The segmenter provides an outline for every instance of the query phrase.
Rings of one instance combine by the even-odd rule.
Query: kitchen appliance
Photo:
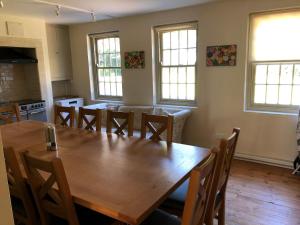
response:
[[[77,108],[85,106],[84,105],[84,99],[82,98],[64,98],[56,100],[55,99],[55,104],[61,106],[73,106]]]
[[[45,122],[47,122],[47,118],[45,101],[43,100],[21,100],[23,101],[19,101],[15,102],[18,103],[21,117],[21,119],[34,120]]]

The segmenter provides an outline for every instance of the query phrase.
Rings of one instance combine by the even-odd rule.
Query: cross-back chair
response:
[[[162,140],[161,135],[165,130],[167,132],[167,136],[166,141],[170,143],[171,141],[172,143],[173,135],[173,123],[174,117],[170,115],[166,116],[162,115],[152,115],[144,113],[142,113],[141,128],[141,138],[146,138],[147,136],[147,129],[149,129],[149,130],[152,134],[149,138],[154,141],[158,141]]]
[[[18,104],[10,104],[12,105],[2,106],[0,108],[0,120],[2,120],[5,124],[12,123],[13,121],[13,117],[16,117],[16,121],[20,121],[20,113]]]
[[[54,107],[55,115],[55,119],[54,117],[55,123],[56,124],[58,124],[64,126],[74,127],[75,117],[75,107],[67,107],[55,105]]]
[[[211,203],[208,208],[206,218],[206,225],[213,225],[213,219],[217,217],[218,225],[225,225],[225,204],[226,190],[229,176],[233,157],[236,147],[240,131],[240,128],[234,128],[232,134],[229,138],[220,140],[220,151],[217,163],[216,171],[211,193],[210,200]]]
[[[204,163],[200,166],[195,168],[191,173],[187,196],[185,203],[183,212],[182,221],[173,215],[168,213],[161,210],[157,210],[141,225],[181,225],[202,225],[204,224],[206,209],[209,202],[209,197],[211,188],[213,181],[213,177],[216,165],[216,159],[217,151],[214,149],[212,153]]]
[[[133,131],[134,113],[132,112],[119,112],[115,111],[107,110],[107,133],[112,133],[113,126],[114,127],[117,129],[113,132],[116,134],[121,135],[125,135],[126,133],[125,129],[126,129],[127,126],[127,132],[128,136],[133,136]],[[122,122],[121,124],[121,120],[123,120]]]
[[[54,158],[50,160],[41,160],[36,158],[32,156],[27,152],[22,152],[22,158],[24,166],[30,185],[37,207],[39,212],[40,218],[42,225],[51,225],[51,215],[65,220],[70,224],[75,225],[79,225],[79,223],[72,198],[67,180],[61,160],[58,158]]]
[[[33,199],[31,195],[29,187],[26,184],[26,182],[22,175],[15,151],[11,148],[4,148],[4,155],[5,161],[8,180],[10,194],[11,196],[13,212],[14,220],[16,225],[37,225],[38,222],[35,205],[33,203]]]
[[[96,128],[96,131],[101,131],[101,114],[102,114],[100,109],[88,109],[81,107],[79,109],[78,124],[78,128],[84,128],[85,129],[94,131]],[[92,117],[92,119],[88,118],[91,117]],[[84,126],[85,123],[85,128]]]

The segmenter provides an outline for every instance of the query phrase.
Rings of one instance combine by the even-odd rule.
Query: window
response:
[[[184,104],[194,104],[196,99],[195,97],[197,52],[197,23],[191,23],[189,24],[174,25],[168,26],[158,27],[155,29],[156,35],[157,63],[157,88],[158,92],[157,99],[159,103]]]
[[[300,102],[300,46],[299,42],[300,38],[300,10],[282,11],[278,12],[254,14],[250,16],[249,53],[248,78],[247,88],[248,92],[247,105],[249,109],[270,111],[287,112],[294,112],[299,108]]]
[[[96,98],[102,98],[119,99],[122,95],[122,73],[121,68],[120,45],[120,38],[118,37],[118,33],[114,32],[115,33],[90,35],[92,41],[94,53],[94,67],[93,65],[95,92]]]

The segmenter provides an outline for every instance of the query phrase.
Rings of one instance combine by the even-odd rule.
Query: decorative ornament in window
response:
[[[125,68],[128,69],[141,69],[145,68],[145,56],[144,51],[134,51],[130,52],[125,52]]]
[[[207,49],[207,56],[206,63],[207,61],[207,66],[234,66],[236,65],[237,45],[224,45],[220,46],[208,46]]]

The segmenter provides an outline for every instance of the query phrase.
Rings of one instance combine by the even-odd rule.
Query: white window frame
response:
[[[122,92],[122,96],[102,95],[100,95],[99,87],[98,74],[98,58],[97,54],[98,50],[98,47],[96,43],[98,39],[102,39],[106,38],[117,37],[120,39],[119,32],[117,31],[113,31],[111,32],[92,34],[89,35],[91,50],[92,75],[94,92],[94,99],[97,100],[107,100],[118,101],[122,101],[123,95],[123,89]],[[120,50],[120,61],[121,59],[120,67],[114,67],[117,69],[121,69],[122,83],[122,90],[123,88],[123,74],[122,63],[122,59],[121,48]],[[120,44],[120,49],[121,47],[121,42]]]
[[[253,32],[251,28],[251,16],[258,14],[269,14],[273,12],[277,13],[281,11],[289,11],[287,10],[280,10],[276,11],[266,12],[253,13],[249,15],[248,38],[248,48],[246,76],[246,82],[245,86],[246,90],[245,103],[245,111],[256,111],[264,113],[268,113],[291,114],[297,114],[299,110],[299,105],[292,105],[272,104],[268,104],[264,103],[264,104],[255,103],[254,101],[255,89],[254,91],[255,85],[255,69],[256,65],[269,65],[276,64],[274,65],[283,64],[296,64],[300,63],[300,60],[277,60],[275,61],[271,60],[251,61],[250,56],[253,43],[251,39],[251,32]],[[294,76],[294,70],[293,72],[293,78]]]
[[[249,110],[260,111],[272,112],[285,113],[295,113],[299,110],[299,106],[295,105],[288,105],[276,104],[256,103],[254,102],[255,88],[255,80],[256,66],[259,65],[273,65],[296,64],[300,64],[300,60],[296,60],[292,61],[288,60],[283,60],[281,61],[258,61],[250,62],[249,65],[249,69],[250,67],[248,74],[249,74],[247,84],[248,82],[248,99],[247,103],[248,103],[247,107]],[[293,78],[291,79],[294,79],[294,70],[293,73]],[[293,83],[290,85],[293,86]],[[280,87],[280,84],[277,85]],[[280,76],[279,74],[279,78],[280,80]]]
[[[199,47],[198,32],[198,23],[195,21],[191,22],[190,22],[175,24],[168,25],[158,26],[154,28],[155,38],[154,37],[155,45],[155,58],[156,80],[155,78],[156,84],[155,86],[156,90],[156,103],[159,104],[166,105],[189,106],[196,106],[198,97],[197,96],[198,90],[197,92],[198,86],[198,51]],[[196,61],[194,66],[195,68],[195,100],[191,100],[165,99],[162,98],[162,73],[161,75],[162,68],[161,64],[162,58],[162,47],[161,49],[162,43],[162,33],[168,31],[174,31],[184,29],[190,29],[188,28],[192,28],[196,30]],[[181,67],[179,66],[173,66],[176,67]]]

